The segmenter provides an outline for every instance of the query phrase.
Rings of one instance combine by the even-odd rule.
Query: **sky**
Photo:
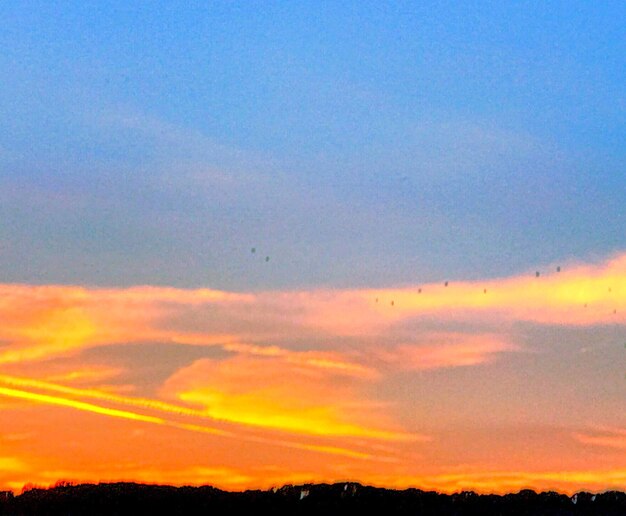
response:
[[[0,489],[21,490],[24,485],[124,480],[181,485],[210,484],[234,490],[308,482],[356,481],[379,486],[508,493],[522,488],[597,491],[626,488],[626,40],[623,2],[164,2],[33,2],[0,4],[0,348]]]

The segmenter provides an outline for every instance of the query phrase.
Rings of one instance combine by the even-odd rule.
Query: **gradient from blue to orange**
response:
[[[31,2],[0,7],[0,488],[68,480],[131,480],[174,483],[211,483],[232,489],[304,481],[357,480],[381,485],[505,491],[523,487],[598,490],[626,486],[626,252],[625,10],[622,2],[456,2],[233,2],[225,3]]]

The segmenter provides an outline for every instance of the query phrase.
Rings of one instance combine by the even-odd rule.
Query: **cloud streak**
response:
[[[579,327],[610,324],[626,324],[626,254],[598,265],[574,266],[562,272],[553,272],[537,278],[533,274],[480,282],[461,282],[382,290],[319,290],[295,292],[231,293],[207,289],[191,290],[155,287],[138,287],[123,289],[108,289],[56,286],[0,285],[0,340],[6,343],[0,350],[0,365],[44,359],[54,356],[71,354],[95,346],[154,341],[225,347],[236,353],[262,354],[289,353],[275,347],[263,349],[255,340],[287,340],[311,336],[329,338],[356,335],[368,336],[385,335],[404,323],[423,318],[446,321],[488,321],[492,323],[518,321]],[[368,374],[354,364],[321,356],[309,360],[357,374]],[[292,355],[293,360],[308,360],[305,356]]]
[[[111,394],[93,389],[84,389],[59,385],[39,380],[0,375],[0,395],[39,404],[58,406],[105,416],[170,427],[176,429],[223,437],[267,445],[292,448],[325,454],[338,455],[354,459],[386,460],[386,456],[330,444],[287,440],[284,436],[262,436],[250,431],[249,422],[254,428],[254,422],[216,417],[210,411],[190,409],[187,405],[177,405],[157,400]],[[362,438],[421,441],[428,440],[425,436],[376,431],[345,425],[345,427]],[[311,436],[342,436],[341,432],[312,432],[303,432]],[[293,430],[288,425],[268,426],[282,432]],[[109,405],[132,406],[135,410],[122,410]],[[92,399],[101,403],[83,401]]]
[[[617,450],[626,450],[626,429],[600,427],[591,433],[586,433],[578,432],[573,434],[573,437],[579,442],[584,445],[596,447],[611,448]]]

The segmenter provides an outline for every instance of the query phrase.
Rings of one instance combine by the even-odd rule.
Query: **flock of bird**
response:
[[[535,277],[538,278],[542,275],[540,271],[535,271]],[[256,253],[256,247],[251,247],[251,253],[254,254]],[[556,272],[559,273],[561,272],[561,266],[556,266]],[[449,281],[444,281],[444,287],[449,287]],[[395,306],[395,301],[391,299],[390,304],[391,306]],[[271,257],[267,256],[265,258],[265,262],[269,262]],[[421,294],[422,292],[422,287],[418,288],[418,293]],[[487,294],[487,289],[484,288],[482,293]],[[588,307],[588,303],[584,303],[584,308]],[[613,312],[615,315],[618,311],[614,308]],[[379,302],[379,298],[376,298],[375,301],[377,303]],[[608,292],[612,291],[609,286]]]
[[[251,248],[251,253],[254,254],[256,253],[256,248],[252,247],[254,248]],[[269,262],[270,258],[271,257],[267,256],[265,258],[265,262]]]
[[[540,277],[540,271],[536,271],[535,273],[535,277]],[[445,281],[444,283],[444,287],[448,287],[449,285],[449,281]],[[558,266],[556,268],[556,272],[561,272],[561,268],[562,267]],[[391,306],[395,306],[395,301],[391,299],[390,305],[391,303]],[[422,288],[418,288],[418,293],[422,294]],[[483,290],[483,294],[487,294],[487,290],[485,287]],[[377,303],[379,302],[379,298],[376,298],[375,301]],[[587,304],[584,304],[585,308],[587,307]],[[609,293],[611,291],[610,287],[609,289]],[[616,311],[613,312],[616,313]]]

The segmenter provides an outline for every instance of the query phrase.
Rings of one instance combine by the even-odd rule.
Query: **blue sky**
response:
[[[65,481],[131,481],[244,489],[310,482],[356,481],[378,485],[454,491],[508,492],[522,489],[596,492],[626,486],[626,414],[623,409],[626,312],[626,8],[623,2],[47,2],[0,2],[0,490]]]
[[[0,188],[0,272],[8,282],[110,285],[155,284],[235,290],[313,287],[393,286],[445,279],[495,277],[527,271],[546,264],[600,259],[626,248],[625,219],[626,194],[624,25],[626,13],[622,2],[449,2],[296,2],[220,3],[156,2],[128,7],[127,2],[32,2],[0,6]]]

